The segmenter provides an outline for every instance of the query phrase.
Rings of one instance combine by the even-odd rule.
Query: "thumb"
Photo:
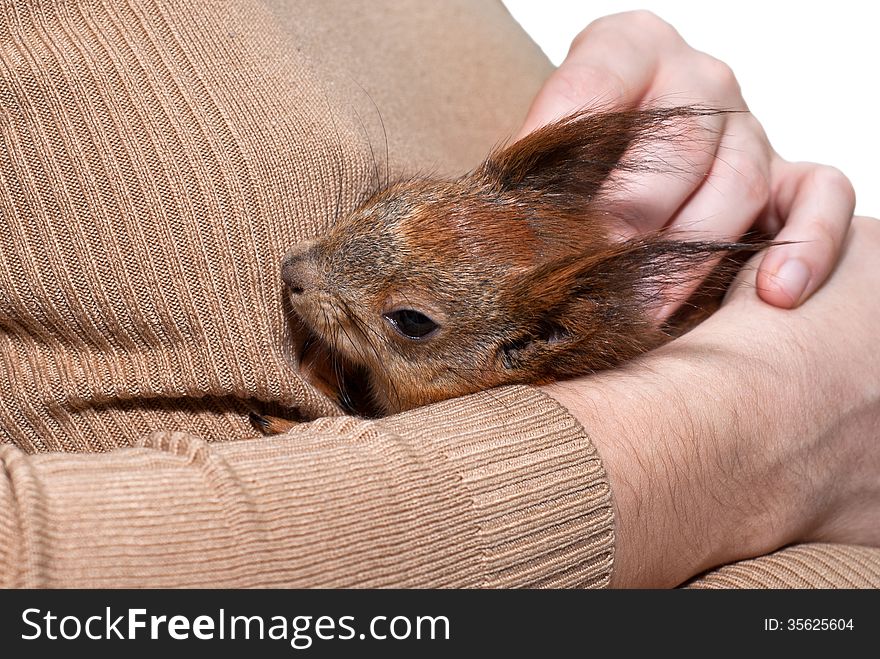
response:
[[[565,60],[545,82],[533,101],[516,139],[523,137],[537,128],[552,122],[578,110],[593,106],[604,109],[635,107],[647,94],[659,65],[658,52],[630,39],[622,39],[619,30],[604,27],[601,19],[590,25],[575,38]]]
[[[542,126],[553,122],[578,110],[592,106],[605,108],[623,105],[625,94],[622,81],[611,71],[601,70],[566,60],[545,82],[533,101],[522,126],[514,139],[519,139]]]

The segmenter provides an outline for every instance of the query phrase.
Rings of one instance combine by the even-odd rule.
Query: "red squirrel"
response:
[[[701,279],[722,254],[757,252],[768,242],[677,241],[662,232],[624,240],[613,237],[619,219],[605,191],[615,170],[646,168],[644,157],[654,141],[682,139],[682,124],[719,111],[691,106],[623,111],[577,112],[491,153],[475,170],[453,181],[411,177],[383,187],[318,239],[297,245],[282,259],[281,274],[295,316],[301,324],[298,366],[303,376],[352,412],[370,415],[388,414],[497,386],[520,383],[540,384],[614,367],[683,333],[694,321],[658,323],[656,316],[671,289],[690,279]],[[282,419],[253,415],[254,422],[266,432],[281,432],[292,425]],[[713,280],[720,290],[726,288],[737,270],[729,267]]]

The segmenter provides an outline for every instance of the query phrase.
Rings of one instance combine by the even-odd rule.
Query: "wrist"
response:
[[[548,385],[545,390],[571,411],[592,437],[608,474],[615,508],[616,557],[612,586],[671,587],[711,567],[774,549],[790,540],[792,521],[785,498],[774,495],[785,483],[772,478],[785,463],[783,453],[786,449],[765,440],[769,432],[764,420],[770,416],[768,382],[762,383],[740,352],[712,334],[691,334],[621,369],[573,381]]]

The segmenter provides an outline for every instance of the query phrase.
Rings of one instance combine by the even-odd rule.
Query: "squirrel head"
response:
[[[677,121],[705,112],[688,107],[625,112],[579,113],[542,128],[507,147],[494,151],[475,171],[455,180],[407,179],[384,188],[314,241],[298,244],[282,260],[282,275],[294,313],[310,336],[300,351],[300,368],[309,380],[346,400],[344,380],[356,371],[366,377],[372,412],[390,413],[504,384],[543,383],[617,365],[657,345],[665,336],[651,312],[665,301],[660,293],[673,274],[709,261],[723,248],[714,243],[674,242],[657,235],[623,241],[611,238],[615,218],[601,193],[613,171],[632,166],[625,158],[631,148]]]

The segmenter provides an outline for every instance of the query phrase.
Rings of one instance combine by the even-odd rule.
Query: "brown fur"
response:
[[[676,241],[661,233],[625,241],[612,239],[617,220],[606,194],[614,170],[646,168],[644,156],[653,141],[680,139],[682,124],[716,111],[689,107],[618,112],[576,113],[491,154],[481,166],[457,180],[410,179],[387,186],[333,226],[323,238],[292,249],[281,267],[295,314],[301,322],[301,368],[305,376],[355,412],[386,414],[508,383],[542,383],[615,366],[668,340],[670,327],[659,327],[653,315],[669,299],[666,293],[717,260],[718,254],[755,251],[764,244]],[[402,308],[417,310],[440,325],[433,335],[417,340],[402,337],[383,314]],[[722,287],[732,278],[733,270],[722,277]]]

